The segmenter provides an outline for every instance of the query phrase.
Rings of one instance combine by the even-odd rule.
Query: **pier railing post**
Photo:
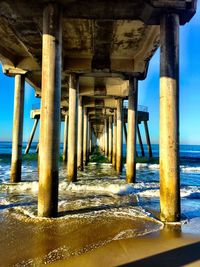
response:
[[[77,180],[77,125],[78,111],[77,106],[78,108],[77,101],[77,94],[78,86],[77,79],[75,74],[70,74],[69,79],[69,112],[68,133],[68,176],[68,181],[73,182]]]
[[[165,14],[161,16],[160,29],[161,46],[160,63],[160,139],[160,202],[161,212],[160,216],[162,221],[169,222],[180,221],[180,190],[179,157],[179,14]]]
[[[13,126],[13,130],[12,149],[11,170],[11,182],[20,182],[21,180],[21,174],[22,154],[23,130],[23,126],[24,106],[24,87],[25,79],[24,75],[18,74],[16,75],[15,76],[15,86],[14,103],[14,107]]]
[[[62,21],[61,9],[59,5],[55,3],[49,3],[44,7],[43,18],[43,33],[42,56],[42,88],[41,111],[40,132],[39,167],[39,181],[38,204],[38,215],[44,217],[53,217],[57,215],[58,203],[58,187],[59,165],[60,126],[60,112],[61,90],[61,77],[62,45]]]
[[[136,140],[137,120],[137,112],[138,92],[138,83],[137,78],[133,77],[130,77],[129,82],[129,86],[128,107],[128,127],[127,142],[127,146],[126,167],[126,179],[127,183],[131,183],[135,182],[136,176]]]
[[[123,124],[122,117],[122,99],[117,99],[117,143],[116,160],[116,169],[118,173],[121,173],[122,169],[122,141],[123,143],[122,136],[122,122]]]
[[[79,170],[83,170],[83,109],[82,96],[79,96],[78,109],[78,138],[77,157],[77,165]]]

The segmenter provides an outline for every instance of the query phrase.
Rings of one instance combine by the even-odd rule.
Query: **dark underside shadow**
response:
[[[200,242],[196,242],[196,243],[191,244],[181,247],[174,249],[161,253],[142,259],[125,264],[119,266],[124,267],[130,267],[134,266],[139,267],[147,267],[145,266],[152,267],[177,267],[184,266],[200,259]]]

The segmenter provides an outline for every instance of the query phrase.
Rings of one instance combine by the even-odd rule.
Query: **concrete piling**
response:
[[[180,185],[179,162],[179,14],[165,14],[161,16],[160,29],[161,44],[160,65],[160,137],[160,203],[161,211],[160,216],[162,221],[169,222],[175,222],[180,220]]]
[[[108,129],[107,125],[108,127],[107,122],[107,118],[105,118],[104,121],[104,140],[105,154],[106,158],[108,155]]]
[[[113,140],[112,125],[112,116],[109,116],[109,139],[108,137],[109,141],[109,149],[108,158],[111,163],[112,161],[112,154],[113,146],[113,142],[112,138]]]
[[[87,162],[89,162],[89,158],[91,150],[91,123],[89,119],[89,116],[88,118],[88,131],[87,138],[88,136],[87,145]]]
[[[127,147],[126,168],[126,179],[127,183],[134,183],[136,178],[136,139],[137,119],[137,112],[138,86],[138,82],[136,78],[134,77],[130,77],[129,82],[129,87],[128,108],[128,126],[127,143]]]
[[[117,142],[116,159],[116,169],[118,173],[121,173],[122,169],[122,137],[122,127],[123,123],[122,118],[122,99],[117,99]]]
[[[116,157],[117,143],[117,139],[116,141],[117,135],[117,123],[116,114],[116,110],[114,110],[113,123],[113,148],[112,161],[113,167],[116,168]]]
[[[15,84],[14,105],[13,127],[13,129],[12,148],[11,169],[11,177],[10,175],[11,182],[20,182],[21,180],[21,173],[22,153],[23,129],[24,104],[24,87],[25,79],[24,75],[18,74],[16,75],[15,76]]]
[[[142,158],[143,157],[145,156],[143,144],[141,135],[139,126],[137,123],[137,133],[138,139],[140,146]]]
[[[78,103],[78,136],[77,153],[77,166],[79,170],[83,170],[83,109],[82,96],[79,96]]]
[[[68,114],[67,111],[65,115],[64,128],[64,132],[63,147],[63,160],[65,163],[65,164],[67,163],[68,149]]]
[[[68,173],[67,177],[69,182],[73,182],[77,180],[77,118],[78,114],[77,105],[77,84],[76,75],[74,74],[70,74],[69,79],[69,114],[68,135]]]
[[[150,137],[148,127],[147,121],[144,121],[144,125],[145,131],[146,139],[148,150],[149,158],[153,157],[152,156],[152,151]]]
[[[55,3],[47,3],[44,9],[43,16],[43,30],[42,53],[42,88],[41,111],[40,132],[39,171],[39,181],[38,204],[38,216],[45,217],[53,217],[57,215],[58,203],[58,180],[59,156],[60,134],[60,111],[61,89],[61,66],[62,56],[61,58],[62,50],[62,37],[61,8]]]
[[[84,130],[83,135],[83,155],[84,165],[87,165],[87,157],[88,151],[87,153],[88,146],[87,142],[88,144],[88,117],[87,108],[84,108],[84,125],[83,132]]]

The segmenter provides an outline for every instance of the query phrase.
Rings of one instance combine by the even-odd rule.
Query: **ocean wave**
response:
[[[37,207],[32,205],[28,206],[22,206],[10,208],[8,212],[10,213],[10,215],[20,220],[23,220],[31,222],[32,221],[38,222],[42,220],[51,222],[54,221],[65,221],[70,220],[73,218],[94,218],[99,216],[102,217],[113,217],[118,218],[123,217],[136,219],[134,218],[143,218],[157,223],[160,225],[164,225],[160,221],[155,218],[154,217],[151,213],[140,206],[134,207],[113,208],[98,210],[99,209],[89,210],[86,212],[80,212],[76,209],[74,213],[67,213],[66,211],[66,215],[61,216],[53,218],[51,218],[39,217],[36,213]],[[59,201],[58,206],[58,211],[62,211],[63,206],[64,202],[63,201]],[[68,204],[66,199],[66,204]]]
[[[154,169],[157,170],[159,169],[159,164],[155,164],[145,163],[137,163],[136,165],[136,169],[139,169],[146,168],[154,170]]]
[[[200,153],[200,150],[180,150],[180,153]]]
[[[156,219],[148,212],[141,207],[119,208],[97,211],[93,211],[82,214],[74,214],[56,218],[43,218],[35,216],[29,211],[30,207],[12,208],[9,213],[11,220],[17,224],[18,221],[26,222],[27,227],[23,232],[33,230],[27,226],[34,224],[34,229],[36,229],[39,236],[42,234],[42,241],[48,240],[49,244],[54,244],[56,246],[51,246],[51,250],[45,250],[45,253],[36,258],[24,260],[16,264],[15,267],[28,266],[40,266],[43,264],[48,264],[58,260],[62,260],[67,259],[73,256],[77,256],[90,251],[96,248],[104,246],[114,240],[126,239],[146,235],[160,230],[164,227],[163,223]],[[60,236],[62,236],[62,243],[58,242],[59,246],[55,241]],[[54,242],[50,243],[52,239]],[[80,235],[81,237],[81,243],[80,240]]]
[[[83,179],[77,183],[69,183],[65,180],[59,183],[59,190],[60,194],[71,192],[76,193],[80,192],[84,193],[88,192],[89,193],[93,193],[99,195],[103,194],[112,195],[124,196],[129,195],[137,195],[143,197],[156,197],[156,198],[160,196],[159,187],[159,182],[140,182],[132,184],[126,184],[124,180],[120,181],[114,180],[112,183],[112,180],[108,181],[109,180],[102,181],[100,180],[92,182]],[[38,181],[33,182],[22,182],[13,184],[11,183],[4,183],[0,185],[1,192],[18,193],[25,193],[38,194]],[[184,197],[191,198],[200,198],[200,186],[185,186],[180,189],[181,197],[186,198]]]
[[[185,166],[181,165],[180,168],[181,171],[184,172],[192,173],[196,172],[200,172],[200,166],[194,166],[196,167],[189,166]]]
[[[196,199],[200,199],[200,187],[194,186],[186,186],[188,187],[181,188],[180,192],[181,198]],[[157,189],[152,189],[144,190],[140,192],[135,193],[140,197],[155,198],[159,198],[160,196],[160,192],[159,188]]]
[[[136,169],[140,170],[141,169],[157,170],[159,170],[159,164],[155,164],[143,163],[137,163],[136,165]],[[200,172],[200,166],[190,166],[180,165],[180,171],[183,172],[191,173]]]
[[[27,182],[11,183],[2,183],[0,186],[0,190],[3,192],[11,192],[9,193],[15,192],[19,192],[21,193],[29,191],[33,193],[37,193],[38,191],[38,183],[37,181],[29,182],[25,181]]]

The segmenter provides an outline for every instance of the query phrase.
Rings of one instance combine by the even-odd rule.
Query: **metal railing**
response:
[[[138,111],[147,112],[148,112],[148,107],[146,106],[138,105]]]
[[[138,105],[138,111],[144,112],[148,112],[148,107],[146,106]],[[32,105],[32,110],[36,110],[40,109],[40,103],[36,103]],[[123,106],[125,109],[128,109],[128,101],[124,101]]]
[[[144,112],[148,112],[148,107],[146,106],[138,105],[138,111]],[[123,106],[124,108],[128,109],[128,101],[124,101]]]

